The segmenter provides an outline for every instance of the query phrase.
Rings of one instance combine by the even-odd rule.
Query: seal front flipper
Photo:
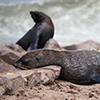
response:
[[[100,83],[100,75],[98,74],[94,76],[91,78],[92,81],[96,83]]]
[[[35,37],[32,38],[34,38],[29,47],[28,50],[29,51],[37,49],[39,37],[38,38],[37,33]]]
[[[31,42],[30,39],[31,41],[30,37],[31,39],[32,29],[30,29],[23,37],[16,42],[16,44],[20,45],[23,49],[27,51],[28,47],[29,48]]]

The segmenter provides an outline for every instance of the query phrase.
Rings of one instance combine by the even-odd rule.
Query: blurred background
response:
[[[0,43],[5,43],[12,42],[14,43],[19,39],[31,28],[32,28],[35,23],[33,21],[29,13],[31,10],[35,11],[41,11],[45,13],[50,16],[54,24],[55,28],[55,33],[54,38],[61,46],[65,46],[78,43],[81,43],[87,40],[93,40],[97,42],[100,42],[100,0],[0,0]]]

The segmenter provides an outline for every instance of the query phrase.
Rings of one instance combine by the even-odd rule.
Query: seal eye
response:
[[[21,61],[22,64],[27,65],[29,62],[29,60],[25,60]]]

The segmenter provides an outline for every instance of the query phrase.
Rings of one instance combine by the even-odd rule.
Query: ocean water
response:
[[[31,10],[36,11],[41,11],[45,13],[50,16],[53,22],[55,27],[55,31],[54,38],[61,46],[65,46],[78,43],[81,43],[87,40],[93,40],[97,42],[100,42],[100,0],[0,0],[0,43],[5,43],[12,42],[14,43],[19,39],[31,28],[32,28],[35,23],[33,21],[29,13]]]

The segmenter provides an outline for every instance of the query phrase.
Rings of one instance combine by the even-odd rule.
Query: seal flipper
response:
[[[37,49],[39,37],[36,35],[34,39],[32,40],[30,45],[28,49],[28,51],[29,51]]]
[[[91,79],[93,82],[100,83],[100,75],[98,74],[93,77]]]

